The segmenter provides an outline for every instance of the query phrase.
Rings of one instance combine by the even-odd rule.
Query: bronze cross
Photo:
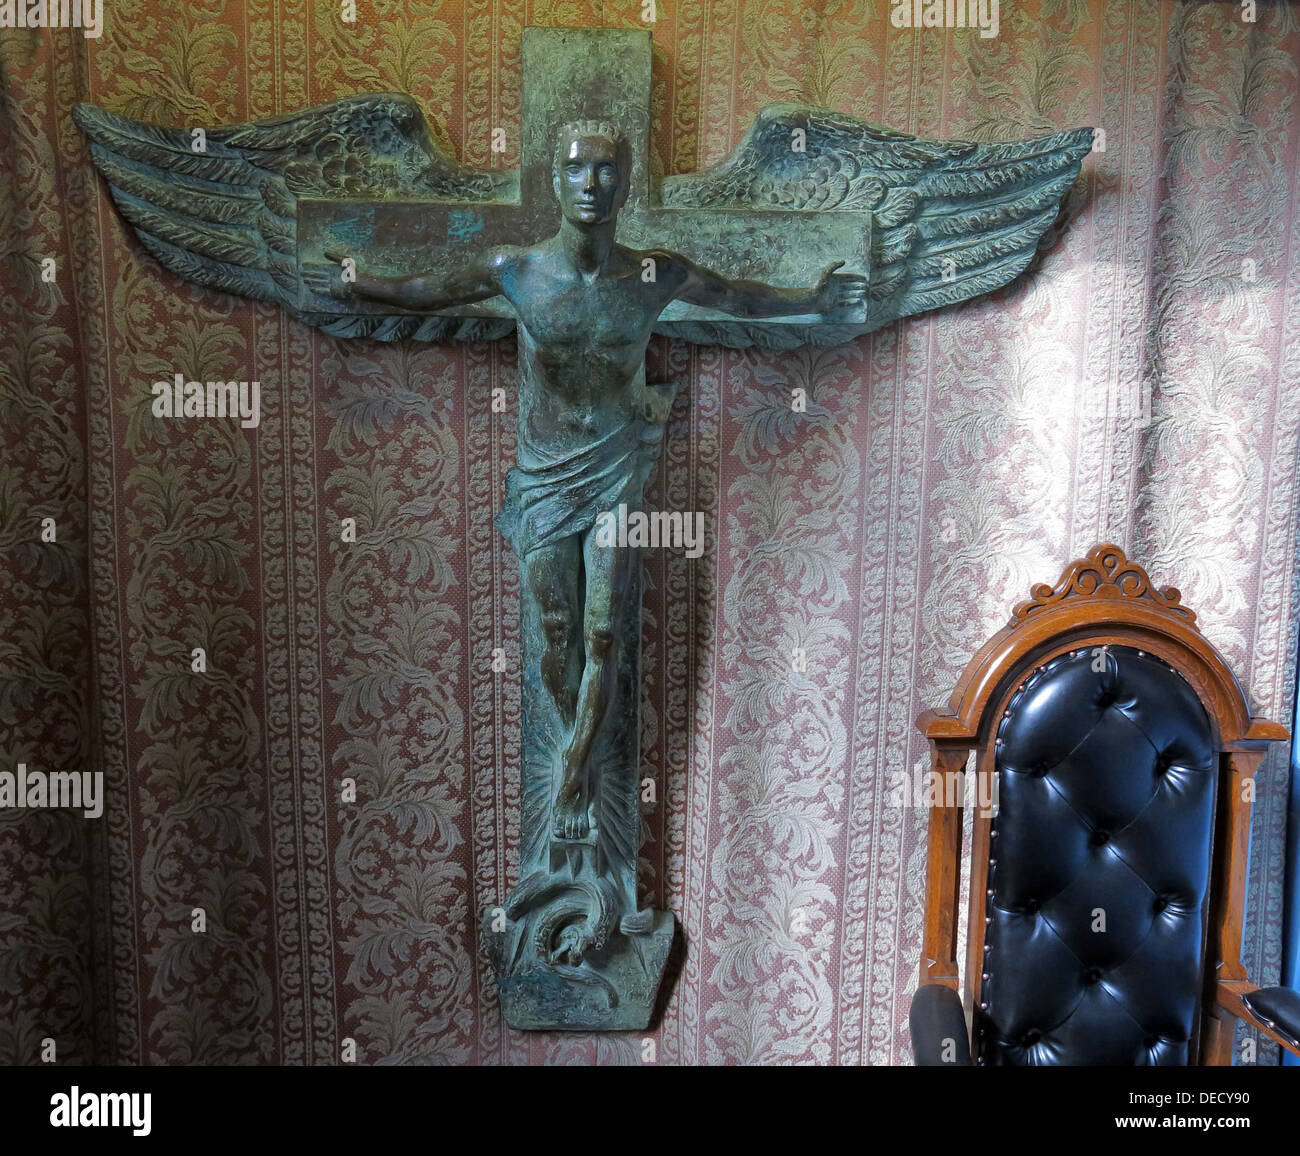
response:
[[[649,175],[651,44],[648,30],[528,29],[524,33],[521,164],[517,174],[460,165],[439,150],[416,103],[402,94],[362,95],[250,125],[209,127],[197,147],[188,129],[146,125],[82,104],[74,114],[125,218],[164,267],[208,287],[272,302],[338,336],[384,339],[497,336],[517,321],[520,341],[519,454],[501,524],[520,555],[523,734],[520,882],[511,895],[487,902],[480,930],[495,967],[507,1021],[515,1028],[642,1029],[649,1023],[674,931],[673,915],[638,907],[641,562],[636,544],[602,544],[593,533],[598,511],[639,507],[672,396],[644,382],[644,351],[652,330],[696,341],[778,346],[841,342],[911,314],[966,300],[1004,285],[1027,267],[1093,143],[1084,128],[1033,140],[986,143],[930,141],[808,105],[766,107],[731,155],[709,170],[652,181]],[[346,281],[332,262],[342,253],[362,272]],[[649,250],[653,285],[636,284]]]

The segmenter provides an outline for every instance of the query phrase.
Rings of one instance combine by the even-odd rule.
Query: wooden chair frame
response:
[[[1192,1063],[1222,1065],[1231,1063],[1235,1018],[1241,1018],[1292,1052],[1300,1052],[1245,1009],[1241,997],[1256,989],[1240,962],[1254,776],[1270,744],[1289,739],[1287,728],[1251,714],[1245,694],[1226,662],[1195,626],[1195,616],[1172,586],[1156,590],[1142,567],[1129,561],[1118,546],[1103,543],[1066,567],[1055,586],[1037,585],[1013,611],[1010,622],[975,654],[961,676],[946,708],[922,711],[916,723],[930,744],[931,766],[939,782],[963,784],[969,753],[974,750],[980,800],[990,798],[997,724],[1014,692],[1035,669],[1067,651],[1121,644],[1155,655],[1183,674],[1196,691],[1211,720],[1220,757],[1207,927],[1205,999],[1191,1051]],[[939,983],[958,991],[958,910],[961,882],[962,807],[934,806],[930,814],[921,983]],[[973,826],[965,1003],[968,1022],[980,999],[991,815],[977,810]]]

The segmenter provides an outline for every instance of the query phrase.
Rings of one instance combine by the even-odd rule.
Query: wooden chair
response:
[[[1300,993],[1284,988],[1259,989],[1249,981],[1240,959],[1254,776],[1269,745],[1289,738],[1285,727],[1251,715],[1244,691],[1173,588],[1154,589],[1145,571],[1107,543],[1067,566],[1055,588],[1040,584],[966,666],[946,709],[926,710],[918,718],[940,784],[962,776],[972,749],[983,808],[974,816],[965,983],[968,1021],[958,994],[958,917],[962,831],[962,807],[935,805],[930,811],[923,958],[910,1020],[916,1063],[1023,1064],[1229,1064],[1236,1017],[1300,1056]]]

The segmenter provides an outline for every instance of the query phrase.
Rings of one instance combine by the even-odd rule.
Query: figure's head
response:
[[[553,186],[564,218],[578,225],[598,225],[614,219],[627,197],[631,164],[631,151],[625,136],[612,124],[599,121],[579,121],[564,126],[558,134],[553,165]]]

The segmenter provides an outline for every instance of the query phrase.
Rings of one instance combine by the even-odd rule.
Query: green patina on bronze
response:
[[[510,1026],[526,1029],[642,1030],[650,1021],[673,935],[673,915],[639,907],[640,780],[638,706],[642,567],[639,548],[599,545],[596,519],[622,505],[636,512],[658,457],[673,390],[645,382],[644,355],[652,332],[735,346],[842,342],[910,314],[968,299],[1006,284],[1027,266],[1092,144],[1089,128],[1029,141],[989,144],[928,141],[808,105],[770,105],[730,156],[712,169],[651,183],[647,170],[651,50],[648,30],[526,29],[521,168],[511,173],[462,167],[439,150],[416,103],[400,94],[360,96],[256,124],[206,129],[205,151],[195,152],[190,131],[137,123],[82,104],[75,113],[117,203],[151,253],[178,275],[220,290],[274,302],[336,336],[392,339],[491,338],[519,328],[518,458],[497,523],[519,557],[522,581],[523,741],[520,883],[499,909],[485,912],[482,929]]]

